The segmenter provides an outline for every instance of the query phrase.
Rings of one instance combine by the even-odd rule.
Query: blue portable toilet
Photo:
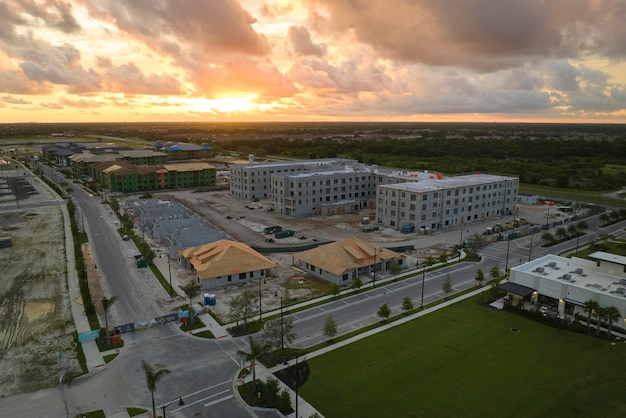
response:
[[[207,293],[204,293],[204,305],[206,306],[210,305],[210,300],[211,294]]]
[[[215,306],[216,304],[216,295],[214,294],[209,294],[208,301],[208,305],[211,306]]]

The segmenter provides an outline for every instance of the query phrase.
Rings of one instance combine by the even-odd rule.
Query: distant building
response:
[[[269,270],[276,268],[277,264],[254,250],[245,244],[238,242],[226,240],[222,240],[178,251],[180,258],[184,265],[194,270],[202,290],[206,290],[245,283],[255,280],[261,280],[267,277]]]
[[[213,156],[214,154],[213,148],[207,145],[199,145],[191,143],[177,142],[178,143],[169,142],[163,143],[160,141],[155,142],[155,149],[167,154],[169,161],[177,161],[209,158]]]
[[[308,273],[330,282],[342,285],[348,285],[358,277],[364,275],[369,279],[373,273],[387,271],[390,267],[392,262],[397,262],[400,268],[406,268],[406,260],[404,255],[383,247],[379,247],[357,238],[350,238],[341,241],[325,245],[309,250],[297,253],[293,256],[300,268]]]
[[[585,315],[584,310],[585,301],[592,300],[596,302],[602,307],[615,306],[620,312],[621,317],[616,325],[626,327],[626,257],[599,251],[590,255],[591,260],[576,258],[568,258],[555,255],[547,255],[510,269],[510,281],[500,286],[509,292],[510,299],[515,306],[519,304],[532,305],[543,304],[553,308],[553,312],[563,318],[567,315],[571,317],[575,314]]]

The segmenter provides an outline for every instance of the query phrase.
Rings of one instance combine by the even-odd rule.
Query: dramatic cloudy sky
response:
[[[338,120],[626,122],[626,0],[125,0],[0,0],[0,122],[43,121],[243,121]]]

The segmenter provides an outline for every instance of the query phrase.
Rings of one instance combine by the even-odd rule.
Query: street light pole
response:
[[[507,237],[507,250],[505,266],[505,275],[507,275],[508,266],[509,254],[511,238],[509,233],[509,235]]]
[[[166,404],[162,404],[161,406],[163,415],[162,418],[166,418],[165,409],[171,405],[174,401],[171,401]],[[182,400],[182,397],[179,397],[178,405],[181,406],[182,406],[186,403]]]
[[[529,263],[531,261],[531,257],[532,247],[534,235],[531,235],[531,239],[529,247],[529,252],[528,259]]]
[[[172,284],[171,265],[171,257],[169,253],[167,254],[168,260],[168,267],[169,279],[170,291],[170,295],[171,295],[173,288],[172,289]]]
[[[283,298],[281,295],[280,300],[280,309],[281,337],[281,350],[285,349],[284,348],[284,336],[283,317]]]
[[[378,248],[374,247],[374,263],[372,269],[372,284],[373,282],[372,289],[376,288],[375,287],[376,273],[375,271],[376,263],[377,249]]]
[[[260,277],[259,280],[259,321],[261,324],[262,320],[262,298],[261,287],[261,283],[262,279]]]
[[[295,418],[299,418],[298,409],[298,397],[299,377],[298,358],[296,355],[296,376],[295,393],[296,397],[295,406]]]
[[[425,276],[425,272],[426,266],[424,263],[423,268],[422,280],[421,297],[421,304],[420,309],[423,309],[424,307],[424,290]]]

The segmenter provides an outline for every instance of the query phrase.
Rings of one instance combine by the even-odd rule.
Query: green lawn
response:
[[[479,306],[474,298],[310,360],[310,380],[300,388],[300,394],[326,417],[485,417],[506,416],[525,417],[618,416],[626,414],[626,404],[623,393],[626,359],[626,344],[621,342],[612,347],[608,341],[560,330],[505,312]]]

